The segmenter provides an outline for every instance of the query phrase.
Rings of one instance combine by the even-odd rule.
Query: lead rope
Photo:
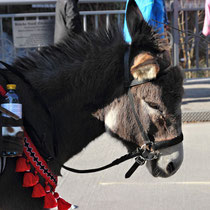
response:
[[[92,173],[104,170],[119,164],[130,159],[143,155],[145,151],[140,148],[137,148],[136,150],[121,157],[115,160],[109,164],[106,165],[98,168],[83,170],[76,169],[68,167],[64,165],[62,165],[63,168],[69,171],[76,173]]]

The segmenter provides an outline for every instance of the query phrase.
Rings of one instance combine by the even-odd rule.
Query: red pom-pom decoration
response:
[[[68,210],[71,206],[71,204],[67,202],[63,199],[61,198],[57,192],[56,193],[55,191],[54,196],[56,200],[57,198],[58,210]]]
[[[24,174],[23,181],[23,187],[31,187],[36,185],[39,181],[37,177],[39,176],[35,176],[30,172],[28,172]]]
[[[56,192],[54,192],[54,195],[55,199],[59,199],[60,197],[58,193]]]
[[[32,197],[35,198],[44,197],[46,194],[46,192],[42,185],[40,183],[36,184],[33,188]]]
[[[21,157],[17,159],[16,164],[16,170],[14,171],[19,172],[23,172],[30,171],[31,168],[30,165],[25,158]]]
[[[6,92],[2,85],[0,85],[0,95],[1,95],[5,97],[6,97]]]
[[[50,191],[49,194],[48,192],[44,198],[44,208],[53,208],[57,206],[57,202],[55,198],[54,197]]]
[[[58,210],[68,210],[71,206],[72,205],[64,200],[65,199],[59,198],[57,202],[58,202]]]

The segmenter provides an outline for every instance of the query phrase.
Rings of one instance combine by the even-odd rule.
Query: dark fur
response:
[[[94,34],[85,34],[73,38],[71,37],[58,45],[46,48],[40,52],[33,53],[29,57],[19,59],[14,63],[13,67],[24,76],[25,80],[30,84],[24,82],[23,77],[20,77],[8,71],[2,71],[1,84],[5,86],[7,82],[17,84],[17,91],[23,106],[23,118],[25,128],[29,134],[35,138],[35,143],[40,149],[42,154],[47,153],[54,155],[53,137],[58,143],[58,152],[57,157],[62,164],[74,155],[81,151],[87,144],[105,131],[104,123],[93,116],[92,113],[112,102],[116,96],[112,91],[123,85],[123,58],[126,45],[123,40],[122,35],[117,29],[109,32],[105,31]],[[42,203],[42,199],[31,199],[31,189],[25,189],[21,187],[22,181],[22,175],[14,172],[15,160],[11,158],[8,162],[6,170],[0,180],[0,192],[1,196],[0,203],[0,208],[7,210],[20,209],[27,209],[29,205],[31,209],[41,209]],[[51,168],[59,175],[60,168],[55,161],[50,161]],[[124,93],[120,91],[117,95],[119,96]],[[45,107],[52,113],[49,114]],[[8,201],[10,197],[12,202]],[[22,208],[19,203],[22,203]]]
[[[12,66],[23,75],[21,77],[8,71],[1,71],[0,83],[5,86],[8,82],[17,84],[17,91],[23,106],[23,118],[25,128],[44,157],[49,155],[54,156],[63,164],[70,158],[81,151],[90,142],[105,131],[104,121],[105,115],[111,107],[119,106],[121,114],[121,124],[113,132],[125,142],[131,142],[132,148],[142,143],[141,135],[137,130],[127,99],[126,90],[123,85],[124,77],[124,53],[128,46],[124,41],[121,31],[117,29],[110,29],[109,31],[103,30],[96,33],[85,33],[81,35],[70,35],[62,42],[55,46],[48,47],[25,58],[20,58]],[[155,136],[160,126],[156,121],[150,119],[148,114],[139,104],[141,99],[154,101],[166,111],[168,116],[173,116],[168,121],[172,123],[171,119],[174,117],[175,109],[180,106],[182,91],[182,78],[179,68],[173,68],[167,75],[160,78],[156,81],[133,88],[133,92],[136,104],[136,109],[139,114],[146,131]],[[25,189],[21,187],[22,179],[22,174],[15,173],[15,159],[9,159],[7,167],[4,174],[0,178],[0,209],[7,210],[29,210],[42,209],[43,203],[43,199],[31,199],[31,189]],[[131,63],[134,56],[142,51],[149,51],[156,56],[161,69],[168,66],[168,60],[163,57],[163,43],[146,23],[137,24],[134,29],[137,30],[133,32],[133,42],[131,48]],[[60,167],[55,160],[49,163],[51,168],[56,174],[60,174]],[[180,123],[180,116],[176,116]]]

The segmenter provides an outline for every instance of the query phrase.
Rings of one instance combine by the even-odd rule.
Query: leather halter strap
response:
[[[144,83],[152,81],[153,80],[146,80],[142,81],[134,80],[130,81],[130,67],[129,63],[130,55],[130,44],[124,56],[124,68],[125,86],[128,90],[128,96],[131,106],[133,114],[134,114],[137,125],[143,138],[144,144],[141,148],[145,147],[145,151],[146,155],[142,156],[143,155],[136,157],[135,162],[125,175],[125,178],[129,178],[135,171],[139,166],[144,164],[146,160],[149,160],[158,159],[159,155],[158,149],[161,149],[176,145],[177,144],[183,141],[183,135],[182,133],[178,136],[172,139],[166,141],[154,142],[150,139],[146,133],[140,120],[135,110],[135,107],[133,97],[131,91],[131,87],[138,85],[140,85]],[[164,75],[168,72],[169,66],[160,76]]]
[[[137,125],[144,140],[145,145],[146,144],[150,143],[150,140],[148,136],[145,132],[143,126],[140,121],[138,116],[135,110],[134,102],[132,94],[130,88],[130,75],[129,66],[130,50],[130,45],[125,53],[124,58],[124,82],[125,88],[128,88],[128,95],[129,99],[132,109],[132,111],[135,117],[137,124]],[[136,81],[136,84],[138,84],[138,81]]]
[[[139,85],[155,80],[149,80],[139,81],[135,79],[135,80],[130,81],[130,68],[129,64],[130,52],[130,45],[124,55],[124,70],[125,84],[125,88],[129,89],[128,90],[128,96],[132,109],[132,111],[135,117],[136,122],[141,133],[144,141],[145,146],[146,145],[150,145],[154,151],[155,150],[156,150],[164,148],[175,145],[183,141],[183,135],[182,133],[178,136],[172,139],[164,141],[157,142],[153,142],[148,136],[145,131],[141,122],[135,110],[135,107],[133,97],[131,91],[131,87],[138,85]],[[170,66],[166,69],[165,69],[163,74],[159,76],[165,75],[170,67]]]

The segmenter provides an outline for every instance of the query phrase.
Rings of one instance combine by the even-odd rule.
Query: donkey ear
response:
[[[150,53],[146,52],[142,53],[141,53],[136,56],[133,61],[133,65],[132,65],[130,70],[133,77],[139,81],[142,81],[155,79],[160,69],[158,64],[156,60]]]
[[[142,24],[146,24],[146,22],[143,17],[143,16],[136,3],[135,0],[129,0],[127,7],[126,16],[126,20],[129,33],[132,39],[138,30],[141,26]]]

